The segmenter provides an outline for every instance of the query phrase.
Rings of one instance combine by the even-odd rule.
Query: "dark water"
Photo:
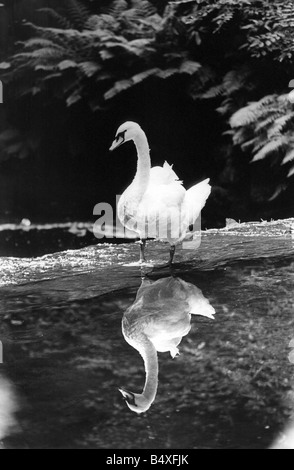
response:
[[[294,333],[294,244],[290,235],[272,236],[242,236],[209,234],[203,237],[201,248],[196,252],[183,251],[179,253],[173,276],[197,287],[216,310],[216,321],[193,315],[191,333],[184,337],[179,348],[182,356],[172,359],[168,353],[159,353],[159,387],[155,402],[146,414],[136,415],[128,409],[118,391],[119,386],[141,393],[145,381],[144,365],[138,352],[127,344],[122,334],[121,323],[124,314],[134,302],[141,283],[140,268],[134,264],[138,257],[138,245],[105,245],[33,259],[2,258],[0,280],[0,339],[3,343],[4,364],[0,366],[0,440],[3,448],[123,448],[128,449],[267,448],[284,435],[284,429],[290,424],[294,405],[294,358],[292,354]],[[151,242],[148,248],[148,257],[160,266],[146,269],[152,282],[170,276],[169,270],[159,265],[167,259],[167,246]]]

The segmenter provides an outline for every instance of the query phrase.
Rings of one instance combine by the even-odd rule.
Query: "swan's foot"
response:
[[[175,359],[175,358],[180,356],[180,353],[178,348],[175,348],[171,350],[170,353],[172,358]]]

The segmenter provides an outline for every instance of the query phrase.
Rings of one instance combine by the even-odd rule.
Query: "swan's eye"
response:
[[[117,143],[120,139],[122,139],[124,143],[125,139],[125,135],[127,131],[124,131],[119,133],[116,135],[116,139]]]
[[[137,407],[137,405],[135,399],[135,395],[132,393],[128,393],[128,395],[125,399],[126,403],[127,402],[131,405]]]

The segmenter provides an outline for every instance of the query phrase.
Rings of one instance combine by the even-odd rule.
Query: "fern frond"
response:
[[[288,143],[286,138],[282,136],[267,143],[254,157],[252,161],[252,162],[256,162],[264,159],[271,156],[276,153],[277,153],[286,148]]]
[[[191,60],[185,60],[180,67],[179,72],[181,74],[193,75],[198,72],[202,67],[203,66],[199,63]]]
[[[70,29],[74,27],[74,26],[71,21],[64,16],[62,15],[52,8],[41,8],[37,11],[44,13],[49,16],[55,21],[56,25],[57,26],[63,29]]]
[[[145,0],[132,0],[131,4],[133,9],[137,10],[137,11],[141,17],[146,17],[154,15],[157,13],[157,10],[149,1]]]
[[[285,165],[293,161],[294,161],[294,148],[290,149],[286,154],[286,155],[282,161],[282,165]]]
[[[265,130],[269,129],[272,124],[279,118],[283,115],[283,110],[281,110],[271,109],[265,113],[265,116],[261,118],[260,122],[257,122],[255,129],[255,132],[258,133],[262,132]]]
[[[294,176],[294,166],[293,166],[288,173],[287,178],[289,178],[293,176]]]
[[[233,99],[232,98],[228,98],[223,101],[221,106],[216,109],[217,112],[223,116],[230,114],[232,114],[232,112],[235,108],[235,103]]]
[[[66,50],[60,47],[43,47],[45,48],[38,49],[31,52],[15,54],[17,55],[13,56],[17,59],[17,58],[22,59],[33,60],[31,59],[43,60],[58,59],[62,58],[66,54]]]
[[[224,76],[223,82],[224,90],[225,88],[227,94],[230,95],[241,89],[244,85],[244,83],[250,74],[250,73],[246,68],[246,71],[242,70],[233,70],[229,72]]]
[[[256,153],[264,147],[268,142],[269,141],[267,132],[262,133],[264,134],[258,136],[258,138],[256,138],[256,142],[253,149],[253,153]]]
[[[76,28],[80,30],[84,29],[90,15],[90,13],[86,7],[78,0],[67,0],[67,2],[66,6],[69,16],[71,22],[74,26]]]
[[[253,123],[257,121],[260,117],[264,115],[264,112],[269,112],[269,107],[272,103],[276,106],[277,95],[270,95],[257,102],[254,102],[243,108],[239,110],[231,117],[230,122],[231,127],[234,128],[248,125]]]
[[[84,74],[85,75],[89,78],[98,73],[102,68],[98,63],[90,61],[86,62],[83,62],[78,64],[78,66]]]
[[[241,145],[246,139],[247,131],[246,133],[246,128],[242,127],[241,127],[234,131],[233,137],[233,141],[234,145]]]
[[[160,70],[156,76],[161,79],[165,80],[171,78],[173,76],[177,75],[179,73],[179,69],[175,68],[168,68],[170,69]]]
[[[244,152],[251,149],[255,147],[257,138],[256,137],[252,139],[247,141],[244,143],[241,144],[241,148]],[[243,141],[244,142],[244,138]]]
[[[116,19],[112,16],[108,14],[102,14],[98,15],[93,15],[89,17],[85,24],[85,29],[88,29],[93,31],[102,30],[117,31],[119,27],[119,24]]]
[[[107,14],[112,16],[113,17],[117,18],[119,16],[128,9],[128,4],[126,0],[116,0],[112,2],[111,6],[104,9]]]
[[[201,98],[206,99],[212,99],[217,98],[224,95],[225,90],[223,84],[221,84],[210,88],[210,89],[201,95]]]
[[[230,119],[230,124],[232,128],[236,128],[249,125],[250,124],[257,120],[259,114],[258,111],[258,103],[256,102],[238,110]]]
[[[283,184],[279,184],[274,193],[269,199],[270,203],[271,202],[275,200],[287,189],[287,185]]]
[[[66,103],[68,107],[70,107],[79,102],[82,98],[80,91],[82,90],[78,89],[77,89],[67,98]]]
[[[39,38],[35,37],[30,39],[22,43],[23,48],[26,49],[33,49],[37,47],[41,48],[52,47],[57,47],[57,46],[53,40],[45,39],[47,38],[37,37]]]
[[[275,120],[272,127],[269,132],[269,137],[271,137],[271,135],[278,134],[282,132],[291,124],[294,119],[294,112],[289,112],[291,113],[286,113],[286,114],[280,117]]]
[[[58,70],[62,71],[78,67],[78,64],[74,61],[66,59],[66,60],[61,61],[57,66]]]
[[[137,85],[145,80],[150,77],[155,76],[160,74],[161,70],[157,68],[153,68],[153,69],[145,71],[132,77],[131,79],[126,80],[122,80],[115,83],[114,87],[111,88],[104,96],[105,100],[110,100],[123,91],[125,91],[135,85]]]

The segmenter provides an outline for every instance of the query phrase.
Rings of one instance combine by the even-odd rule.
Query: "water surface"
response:
[[[127,344],[122,334],[121,323],[124,314],[134,303],[142,281],[140,269],[136,264],[139,249],[137,245],[103,245],[32,259],[1,258],[0,291],[0,337],[4,351],[4,364],[0,366],[0,440],[3,448],[121,448],[128,449],[267,448],[278,438],[282,438],[285,427],[289,425],[293,411],[294,388],[293,363],[294,316],[293,311],[294,245],[290,233],[263,234],[215,233],[204,234],[200,250],[196,252],[180,251],[172,275],[197,287],[216,312],[215,321],[193,315],[191,332],[184,337],[179,347],[181,355],[173,360],[168,353],[159,354],[159,387],[155,402],[147,413],[139,416],[129,410],[117,389],[123,387],[141,393],[145,380],[144,365],[138,352]],[[149,242],[148,256],[158,267],[145,269],[151,282],[170,276],[168,269],[160,266],[168,257],[167,248],[164,244]]]

